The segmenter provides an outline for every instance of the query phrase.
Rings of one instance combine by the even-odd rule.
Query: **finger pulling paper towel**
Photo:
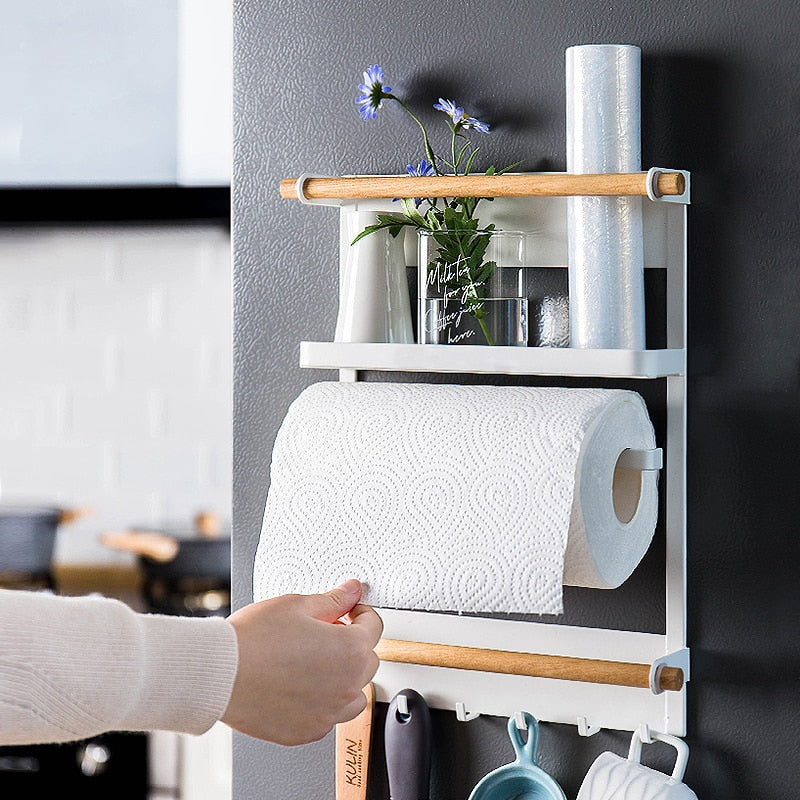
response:
[[[562,612],[562,585],[615,588],[631,574],[649,546],[657,519],[657,473],[614,469],[625,448],[653,448],[656,441],[644,402],[637,393],[625,390],[333,382],[311,385],[292,404],[274,442],[270,484],[254,569],[255,600],[287,593],[325,591],[348,578],[357,577],[369,586],[366,601],[376,606],[441,611],[541,613]]]

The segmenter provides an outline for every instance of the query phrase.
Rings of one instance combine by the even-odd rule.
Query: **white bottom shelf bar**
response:
[[[651,729],[682,736],[686,734],[685,689],[655,695],[648,689],[406,664],[382,662],[374,681],[378,701],[387,702],[403,688],[414,688],[424,696],[431,707],[453,711],[461,703],[468,713],[510,716],[525,709],[542,721],[577,725],[580,718],[590,727],[633,731],[645,722]],[[628,662],[650,664],[667,654],[666,635],[656,634],[404,611],[382,610],[386,638]]]
[[[473,345],[432,345],[332,342],[302,342],[300,348],[300,366],[308,368],[451,373],[566,375],[592,377],[654,378],[685,374],[686,357],[684,349],[640,350],[596,350],[565,348],[513,347],[496,347]]]

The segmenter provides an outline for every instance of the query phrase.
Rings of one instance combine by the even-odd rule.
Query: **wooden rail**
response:
[[[389,639],[382,639],[375,650],[381,660],[385,661],[514,675],[546,678],[642,688],[650,688],[650,664],[643,664],[478,648]],[[658,672],[656,685],[660,691],[680,691],[684,682],[683,671],[677,667],[664,666]]]
[[[393,176],[307,177],[303,183],[303,195],[310,200],[387,198],[400,197],[500,197],[555,196],[647,196],[647,172],[604,174],[538,173],[523,174],[419,177]],[[685,177],[680,172],[665,172],[657,173],[655,184],[657,194],[664,196],[682,195],[686,187]],[[297,179],[288,178],[280,182],[280,193],[284,199],[298,199]]]

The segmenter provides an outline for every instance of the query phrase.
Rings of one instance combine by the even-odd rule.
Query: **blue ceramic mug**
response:
[[[531,714],[524,712],[524,717],[527,728],[527,741],[523,741],[521,732],[518,728],[514,717],[509,719],[508,732],[517,757],[514,762],[499,768],[485,776],[474,788],[468,800],[567,800],[564,792],[554,779],[537,765],[537,758],[539,734],[538,721]]]

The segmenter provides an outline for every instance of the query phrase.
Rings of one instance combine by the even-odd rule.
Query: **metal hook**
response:
[[[397,713],[403,716],[409,716],[408,705],[408,700],[406,695],[401,693],[396,696],[396,703]]]
[[[641,723],[637,730],[639,738],[642,743],[649,744],[653,744],[653,736],[647,723]]]
[[[463,702],[457,702],[455,712],[456,712],[456,716],[459,721],[466,722],[472,721],[480,716],[479,712],[468,712],[465,705]]]
[[[580,736],[587,737],[594,735],[602,729],[601,726],[594,726],[589,723],[586,717],[581,716],[577,718],[577,722],[578,732]]]
[[[523,711],[516,711],[513,716],[517,729],[521,732],[527,731],[527,725]]]

